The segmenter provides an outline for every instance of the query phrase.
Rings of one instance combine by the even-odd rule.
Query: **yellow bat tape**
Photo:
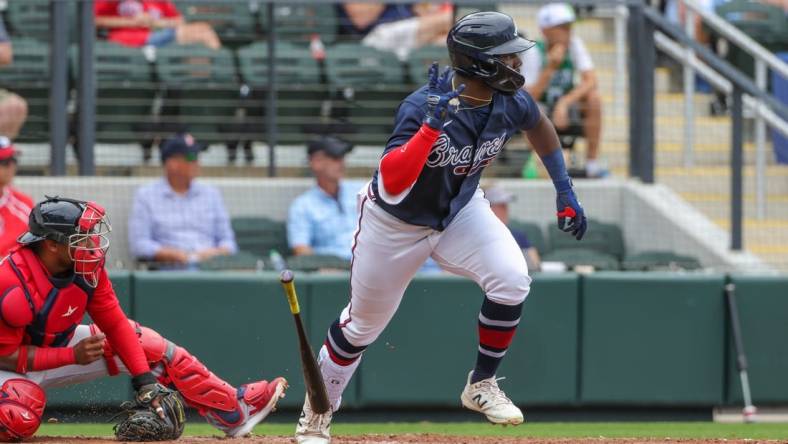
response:
[[[294,275],[292,271],[288,270],[283,270],[280,275],[280,281],[284,289],[290,308],[292,314],[300,314],[300,309],[294,285]]]

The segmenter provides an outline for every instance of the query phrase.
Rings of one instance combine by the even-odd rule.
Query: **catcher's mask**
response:
[[[74,273],[81,276],[92,287],[96,287],[106,260],[106,254],[109,247],[109,235],[111,228],[103,207],[95,203],[73,199],[47,196],[47,199],[39,203],[33,208],[29,217],[28,231],[17,238],[20,244],[31,244],[46,239],[68,246],[69,256],[74,263]]]

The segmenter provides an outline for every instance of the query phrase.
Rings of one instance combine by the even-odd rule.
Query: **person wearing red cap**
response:
[[[23,98],[9,90],[0,88],[0,135],[11,138],[15,138],[24,124],[28,114],[28,107],[27,102]],[[4,23],[0,17],[0,67],[5,67],[13,63],[13,47]]]
[[[4,257],[16,244],[17,237],[27,230],[28,219],[33,203],[31,198],[11,185],[16,174],[17,164],[17,151],[8,138],[0,136],[0,257]]]

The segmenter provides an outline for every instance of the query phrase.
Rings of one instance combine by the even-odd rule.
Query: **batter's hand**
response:
[[[583,209],[572,188],[571,180],[568,179],[556,184],[557,196],[557,216],[559,229],[565,232],[570,232],[577,240],[581,240],[587,229],[587,220]]]
[[[96,335],[90,336],[82,340],[74,346],[75,359],[77,364],[86,365],[103,358],[103,346],[105,337],[104,333]]]
[[[455,113],[459,104],[457,98],[465,88],[464,84],[459,85],[455,90],[448,92],[442,92],[439,87],[446,83],[451,72],[450,68],[447,67],[445,71],[439,77],[438,72],[438,63],[434,61],[429,70],[429,78],[427,102],[428,110],[424,122],[433,129],[441,131],[444,123],[450,114]]]

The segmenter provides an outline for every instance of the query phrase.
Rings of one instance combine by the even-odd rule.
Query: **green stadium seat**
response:
[[[350,270],[350,261],[335,256],[327,255],[303,255],[301,256],[292,256],[287,259],[287,265],[289,269],[308,272],[313,272],[327,269],[338,270]]]
[[[153,81],[153,69],[139,48],[133,48],[106,42],[96,42],[94,49],[94,68],[96,84],[96,141],[111,143],[140,142],[149,148],[152,143],[153,116],[152,112],[154,99],[158,88]],[[75,44],[71,49],[71,63],[72,77],[77,80],[79,67],[78,48]]]
[[[276,4],[274,8],[275,26],[278,38],[282,40],[306,44],[310,41],[313,35],[317,35],[325,45],[334,43],[336,39],[338,22],[334,5],[328,4],[311,4],[291,3],[289,4]],[[263,10],[261,17],[261,23],[265,29],[268,25],[268,18]]]
[[[702,268],[701,264],[696,258],[667,251],[646,251],[626,256],[622,263],[622,269],[630,271],[687,270],[696,270]]]
[[[446,46],[431,45],[425,46],[411,53],[408,59],[408,66],[409,82],[421,85],[426,84],[428,79],[428,69],[434,61],[439,62],[442,71],[443,68],[451,65],[451,63]]]
[[[286,42],[277,42],[276,48],[275,65],[278,80],[277,91],[277,107],[278,135],[280,143],[293,144],[305,143],[308,138],[306,126],[312,125],[319,120],[322,104],[328,97],[327,89],[321,82],[321,67],[306,47]],[[242,131],[252,140],[264,140],[267,128],[265,120],[268,91],[268,46],[266,42],[260,42],[238,49],[239,69],[242,80],[250,89],[248,96],[243,100],[245,115]]]
[[[245,251],[240,251],[234,255],[222,256],[217,256],[210,259],[199,264],[199,269],[202,271],[255,271],[265,268],[265,263],[261,257]]]
[[[331,116],[334,120],[348,124],[347,133],[334,132],[352,143],[381,145],[386,142],[393,127],[393,114],[402,99],[412,91],[411,85],[405,85],[403,68],[396,56],[390,53],[353,43],[340,43],[327,48],[325,64],[327,78],[332,91]]]
[[[208,22],[217,33],[223,45],[235,48],[249,43],[260,38],[261,35],[258,24],[261,2],[255,0],[239,1],[210,2],[197,0],[175,0],[175,4],[179,11],[187,22]]]
[[[542,261],[561,262],[565,264],[571,269],[577,266],[592,266],[596,270],[620,270],[619,260],[615,256],[592,249],[580,248],[564,248],[555,250],[542,256]]]
[[[456,13],[457,19],[471,13],[482,11],[498,11],[497,3],[493,2],[476,2],[465,4],[457,5],[456,9]]]
[[[46,43],[30,38],[14,38],[12,42],[14,57],[12,65],[0,67],[0,88],[11,90],[26,100],[28,105],[28,117],[16,140],[22,142],[47,141],[49,137],[49,87],[50,83],[49,54],[49,47]]]
[[[225,48],[214,50],[199,46],[168,46],[158,50],[155,71],[165,92],[161,115],[161,120],[156,129],[160,136],[165,137],[176,131],[189,130],[198,141],[209,143],[223,142],[229,145],[241,136],[234,130],[240,122],[238,114],[240,95],[240,85],[236,71],[232,52]]]
[[[553,251],[565,249],[583,249],[592,250],[607,254],[615,258],[619,261],[622,260],[625,254],[625,250],[622,231],[618,225],[605,223],[594,220],[588,220],[588,229],[583,238],[582,242],[578,242],[575,238],[566,233],[562,232],[554,223],[549,224],[547,230],[549,239],[550,247]]]
[[[8,1],[7,16],[7,24],[11,35],[16,36],[32,37],[42,41],[49,41],[51,37],[50,6],[50,0],[12,0]],[[78,27],[76,18],[77,16],[77,2],[66,2],[67,19],[69,22],[69,42],[76,42]]]
[[[721,4],[715,8],[716,13],[771,51],[775,52],[788,50],[788,17],[779,6],[759,2],[740,0],[732,0]],[[735,45],[730,45],[726,58],[735,66],[751,77],[754,75],[754,59],[749,52]]]
[[[508,225],[510,228],[524,232],[532,246],[542,255],[548,252],[547,244],[541,228],[537,223],[514,220],[510,220]]]
[[[394,85],[403,83],[402,67],[396,56],[391,53],[377,50],[373,48],[353,43],[340,43],[327,48],[326,55],[326,65],[328,81],[332,85],[340,87],[383,87],[387,85]]]
[[[268,258],[271,250],[275,250],[283,256],[287,256],[289,249],[287,241],[287,232],[285,222],[276,221],[263,217],[244,216],[232,218],[231,225],[235,235],[239,250],[250,253],[263,258]]]

